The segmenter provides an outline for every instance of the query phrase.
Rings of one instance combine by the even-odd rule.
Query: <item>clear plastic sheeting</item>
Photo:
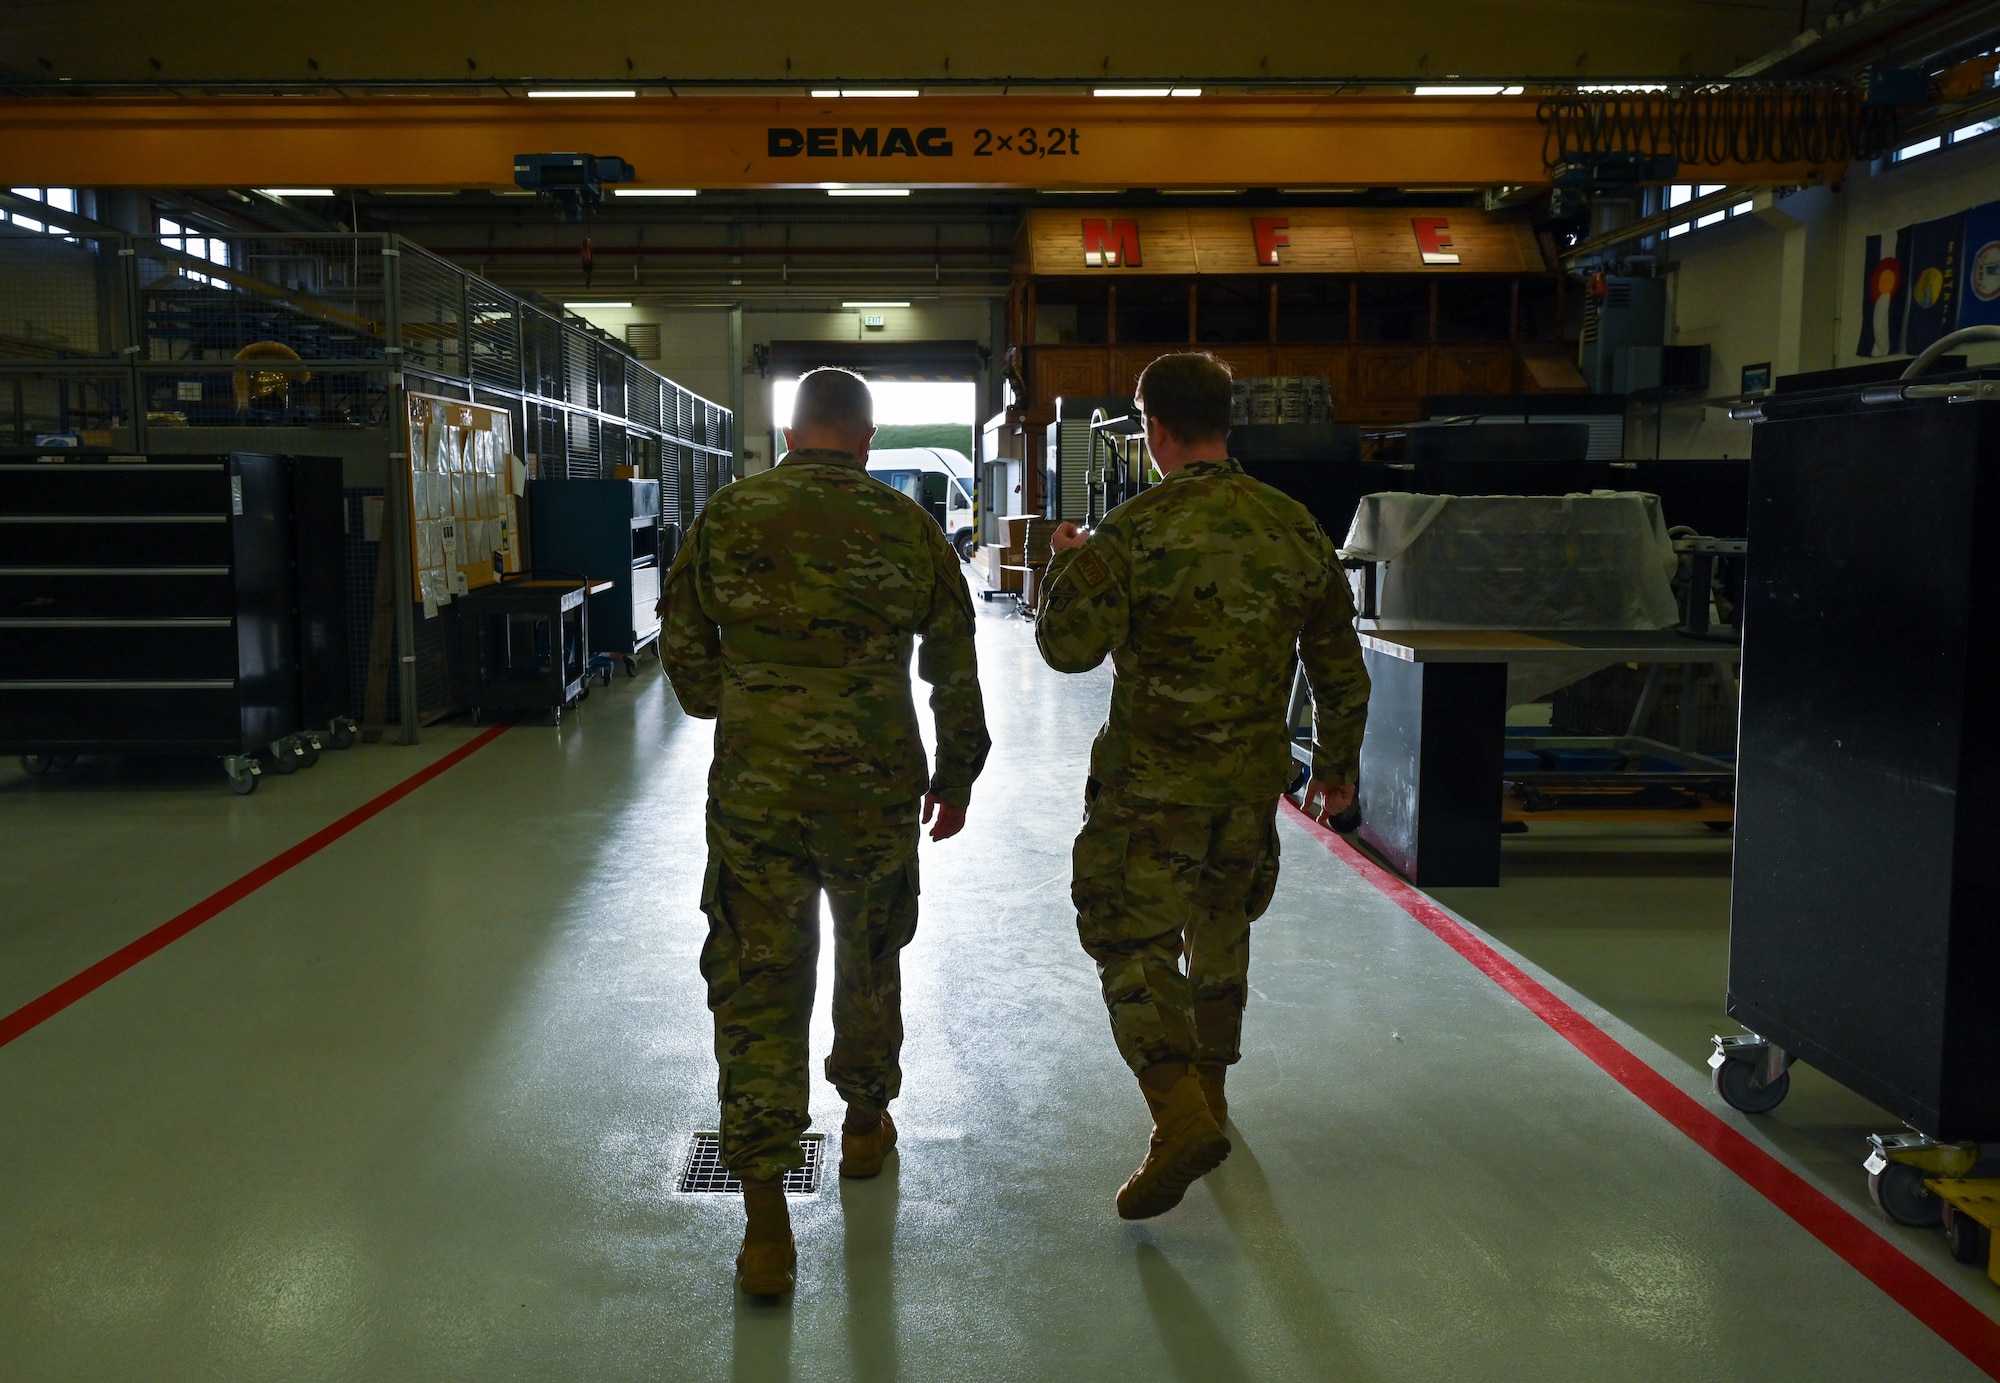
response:
[[[1680,619],[1671,584],[1678,562],[1655,495],[1637,492],[1602,491],[1564,496],[1446,496],[1391,492],[1363,497],[1342,551],[1345,557],[1379,563],[1377,627],[1386,629],[1649,630],[1673,627]],[[1539,661],[1510,668],[1509,697],[1513,705],[1535,700],[1606,665],[1594,659],[1573,664]]]

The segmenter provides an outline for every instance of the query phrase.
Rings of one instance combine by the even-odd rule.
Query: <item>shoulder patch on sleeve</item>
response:
[[[1112,571],[1099,555],[1085,548],[1071,565],[1070,570],[1085,590],[1093,592],[1112,581]]]

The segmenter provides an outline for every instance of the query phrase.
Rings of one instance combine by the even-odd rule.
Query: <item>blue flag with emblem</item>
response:
[[[1963,266],[1958,321],[1959,326],[2000,324],[2000,200],[1974,208],[1966,213],[1962,257]]]
[[[1911,227],[1909,256],[1907,260],[1908,300],[1905,316],[1904,350],[1916,355],[1956,327],[1962,274],[1962,244],[1965,218],[1962,213],[1919,223]]]

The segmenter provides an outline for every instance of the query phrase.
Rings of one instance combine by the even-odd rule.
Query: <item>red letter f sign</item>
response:
[[[1280,264],[1278,250],[1289,245],[1288,220],[1284,218],[1268,217],[1258,217],[1251,220],[1257,261],[1260,266],[1272,267]]]

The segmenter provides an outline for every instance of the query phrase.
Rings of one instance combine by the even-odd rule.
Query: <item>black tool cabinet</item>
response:
[[[636,654],[650,646],[656,650],[662,625],[657,612],[661,589],[660,481],[654,480],[546,479],[529,483],[530,539],[536,570],[568,572],[612,587],[590,596],[589,645],[591,653],[608,653],[622,661],[628,674],[636,673]]]
[[[285,773],[315,761],[322,743],[351,744],[354,725],[346,715],[344,622],[341,613],[339,462],[252,454],[147,457],[75,452],[0,453],[0,753],[20,754],[30,773],[64,765],[80,754],[215,754],[238,792],[252,792],[265,765]]]
[[[1728,1012],[1784,1058],[1807,1061],[1936,1140],[2000,1141],[2000,738],[1988,722],[2000,669],[2000,375],[1989,371],[1767,400],[1753,437]],[[1782,1061],[1768,1063],[1760,1086],[1754,1052],[1717,1052],[1718,1092],[1739,1108],[1771,1107],[1783,1094]],[[1749,1058],[1728,1090],[1721,1078]]]

